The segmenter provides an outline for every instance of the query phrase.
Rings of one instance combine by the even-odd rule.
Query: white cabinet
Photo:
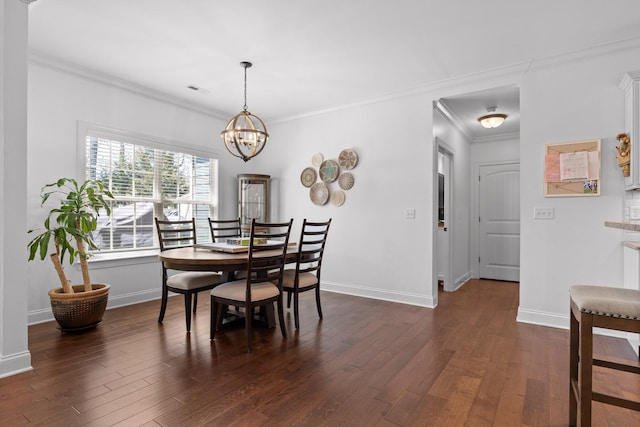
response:
[[[627,133],[631,140],[630,161],[630,175],[625,178],[625,188],[628,190],[640,189],[640,70],[626,73],[618,87],[625,92],[625,133]]]

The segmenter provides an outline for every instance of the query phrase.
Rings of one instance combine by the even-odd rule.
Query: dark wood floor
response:
[[[102,325],[82,335],[60,335],[52,322],[29,327],[29,345],[35,370],[0,380],[0,424],[4,426],[23,425],[57,425],[196,426],[200,425],[401,426],[567,426],[568,414],[568,331],[517,323],[518,284],[505,282],[472,281],[455,293],[441,293],[439,307],[434,310],[331,293],[323,293],[324,321],[318,322],[311,293],[303,296],[300,333],[294,331],[292,314],[285,315],[290,335],[284,342],[278,329],[255,329],[253,354],[245,354],[244,329],[227,330],[214,343],[209,342],[208,298],[203,294],[191,335],[185,334],[182,299],[171,298],[163,326],[156,323],[159,301],[107,311]],[[594,426],[640,426],[640,413],[595,403]],[[629,398],[640,398],[640,381],[626,373],[615,377],[597,374],[600,389],[622,393]],[[620,339],[598,337],[595,352],[629,359],[635,357],[627,342]]]

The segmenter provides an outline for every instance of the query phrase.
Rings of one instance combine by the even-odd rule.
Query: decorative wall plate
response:
[[[317,179],[317,175],[315,169],[310,167],[306,167],[303,171],[300,178],[303,186],[307,187],[307,188],[312,186],[316,181]]]
[[[343,173],[339,176],[338,181],[339,187],[343,190],[348,190],[352,188],[354,184],[354,175],[348,172],[344,172],[346,173]]]
[[[334,206],[341,206],[345,201],[345,197],[346,199],[345,193],[341,190],[334,190],[331,194],[330,198],[331,202]]]
[[[316,167],[320,167],[324,159],[323,160],[323,156],[321,153],[317,153],[312,156],[312,165]]]
[[[339,165],[344,169],[348,170],[352,169],[356,166],[358,159],[357,153],[351,149],[345,149],[340,152],[338,159]]]
[[[339,174],[340,168],[338,164],[335,160],[325,160],[321,165],[319,169],[319,173],[320,177],[324,182],[329,183],[333,182],[337,179]]]
[[[329,198],[329,190],[325,183],[317,182],[311,186],[310,191],[310,198],[313,203],[317,205],[322,205],[326,204],[326,203]]]

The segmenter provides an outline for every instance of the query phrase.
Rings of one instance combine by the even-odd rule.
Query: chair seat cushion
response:
[[[224,283],[216,287],[211,290],[211,296],[238,301],[245,301],[246,295],[246,280],[238,280],[230,282]],[[251,293],[251,297],[254,302],[271,298],[276,296],[279,294],[279,290],[277,286],[270,282],[261,282],[252,284]]]
[[[620,318],[640,320],[640,290],[595,286],[578,285],[570,287],[570,297],[580,311],[588,314]]]
[[[219,284],[221,281],[222,276],[218,273],[206,272],[181,272],[172,275],[167,278],[167,286],[173,288],[184,290],[192,290]]]
[[[299,273],[299,287],[302,288],[315,285],[318,283],[317,276],[313,273],[307,272],[309,273]],[[296,275],[296,271],[292,269],[288,269],[284,271],[282,280],[283,288],[288,288],[293,289]]]

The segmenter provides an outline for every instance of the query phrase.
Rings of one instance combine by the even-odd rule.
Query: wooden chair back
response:
[[[278,286],[282,293],[282,273],[284,268],[290,233],[292,225],[293,219],[291,219],[287,222],[273,223],[267,223],[257,222],[254,218],[251,223],[250,234],[248,263],[247,276],[247,284],[246,301],[251,301],[251,285],[255,283],[259,283],[267,281],[271,279],[278,282]]]
[[[194,245],[197,243],[195,219],[174,221],[160,220],[158,218],[154,218],[158,235],[160,250],[170,249]]]
[[[331,219],[324,222],[315,222],[304,219],[298,244],[298,255],[296,265],[296,274],[307,273],[314,273],[318,278],[318,285],[320,278],[320,274],[326,241],[331,222]]]
[[[212,242],[219,242],[224,243],[225,239],[229,238],[240,237],[241,235],[241,229],[240,218],[228,220],[216,220],[208,218],[209,223],[211,232]]]

